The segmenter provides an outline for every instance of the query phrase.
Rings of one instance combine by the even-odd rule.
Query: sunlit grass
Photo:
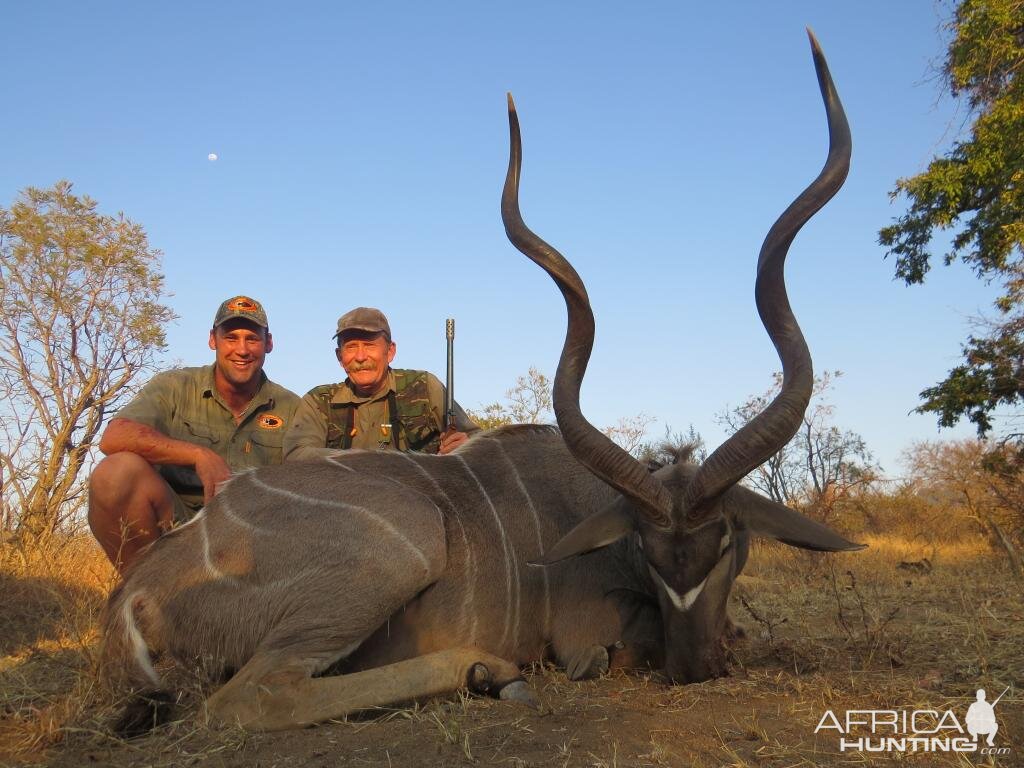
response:
[[[942,529],[916,534],[901,533],[846,532],[852,539],[870,545],[864,552],[830,555],[802,552],[782,545],[757,543],[734,591],[731,612],[748,634],[733,650],[732,677],[691,686],[664,686],[655,675],[614,673],[600,680],[572,684],[560,671],[537,664],[529,677],[546,710],[542,717],[494,701],[461,695],[359,717],[307,733],[305,738],[367,756],[365,764],[382,764],[403,753],[407,765],[432,765],[440,753],[452,765],[830,765],[835,751],[812,731],[825,708],[962,706],[982,679],[1024,680],[1024,598],[998,553],[977,532],[944,537]],[[109,732],[119,705],[97,689],[95,669],[99,613],[115,578],[101,551],[86,537],[46,553],[19,554],[8,546],[0,554],[0,766],[9,762],[172,766],[185,758],[229,766],[233,750],[273,750],[283,736],[209,729],[196,685],[186,685],[179,709],[182,719],[143,739],[125,743]],[[959,766],[955,755],[932,756],[929,765]],[[883,764],[880,758],[846,755],[853,764]],[[927,571],[899,567],[928,559]]]

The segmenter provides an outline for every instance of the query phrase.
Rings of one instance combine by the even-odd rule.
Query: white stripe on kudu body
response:
[[[303,504],[348,511],[358,513],[371,521],[396,539],[416,557],[423,565],[425,570],[429,572],[431,568],[430,563],[422,551],[389,521],[373,512],[365,507],[327,500],[314,498],[272,486],[254,476],[250,478],[255,486],[270,494],[275,494]]]
[[[202,546],[204,566],[215,578],[220,579],[225,578],[226,574],[219,570],[213,562],[211,555],[211,550],[208,531],[206,525],[206,519],[205,515],[199,525],[202,538]]]
[[[222,493],[221,495],[219,507],[225,517],[233,523],[254,532],[262,532],[262,529],[241,517],[233,512],[227,498],[227,494]]]
[[[505,460],[510,469],[519,489],[525,499],[533,521],[537,540],[537,553],[543,552],[544,548],[540,519],[538,512],[530,494],[512,460],[508,455],[498,440],[490,439],[489,442],[494,445]],[[544,596],[544,620],[542,637],[546,639],[550,636],[550,616],[551,612],[550,587],[548,569],[541,567],[540,572],[542,577]]]
[[[508,537],[503,523],[499,514],[486,490],[478,478],[461,455],[453,454],[477,486],[488,506],[496,523],[504,555],[506,579],[506,600],[504,624],[500,647],[505,650],[508,639],[510,628],[510,613],[514,612],[514,617],[515,626],[514,635],[518,635],[519,611],[519,580],[518,569],[512,544]],[[516,583],[516,591],[513,608],[513,577]]]
[[[422,498],[437,512],[437,518],[439,529],[439,533],[443,538],[445,531],[444,515],[433,497],[401,480],[393,477],[384,477],[387,481],[409,492],[413,493]],[[419,464],[405,453],[395,453],[413,464],[414,467],[427,478],[436,489],[440,489],[436,482]],[[447,496],[442,491],[440,494],[444,499],[445,503],[450,507],[451,503]]]
[[[475,605],[475,587],[477,574],[475,554],[471,547],[459,512],[451,499],[434,477],[417,461],[408,453],[400,452],[396,454],[411,464],[421,476],[427,480],[447,506],[450,516],[458,526],[466,559],[463,581],[463,599],[459,619],[458,627],[461,633],[469,620],[469,645],[475,645],[477,641],[478,622]],[[442,519],[442,530],[446,529]]]
[[[325,460],[334,465],[349,472],[353,472],[357,471],[348,466],[340,461],[338,455],[332,455],[325,457]]]

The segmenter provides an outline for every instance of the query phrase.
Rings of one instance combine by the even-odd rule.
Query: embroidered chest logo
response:
[[[284,419],[272,413],[266,413],[260,415],[257,420],[257,424],[261,429],[274,430],[281,428],[284,424]]]

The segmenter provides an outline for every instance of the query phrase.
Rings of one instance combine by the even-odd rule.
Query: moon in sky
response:
[[[215,153],[213,153],[212,152],[208,154],[208,160],[212,162],[217,160],[219,156]]]

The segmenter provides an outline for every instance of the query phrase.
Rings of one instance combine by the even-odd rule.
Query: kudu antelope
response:
[[[812,385],[811,358],[788,302],[782,271],[786,253],[799,228],[839,190],[847,172],[851,144],[848,126],[821,52],[812,38],[814,60],[829,122],[830,150],[822,173],[781,216],[767,236],[758,264],[755,301],[784,366],[783,390],[760,416],[717,449],[700,467],[679,463],[651,473],[587,422],[579,409],[579,391],[593,341],[594,323],[585,288],[571,265],[522,222],[518,202],[521,148],[517,114],[509,97],[511,155],[501,205],[507,235],[515,246],[549,273],[565,296],[569,324],[552,393],[559,427],[513,426],[482,433],[449,456],[343,451],[323,460],[263,468],[234,476],[197,518],[156,541],[111,597],[105,624],[104,670],[137,692],[161,688],[149,654],[164,651],[183,661],[201,659],[233,677],[207,700],[212,718],[261,730],[312,724],[356,710],[470,687],[530,701],[518,665],[552,659],[577,679],[615,667],[656,666],[675,682],[701,681],[726,673],[722,638],[730,589],[746,560],[750,535],[767,536],[797,547],[831,551],[860,548],[834,532],[737,484],[742,477],[791,439],[808,404]]]

